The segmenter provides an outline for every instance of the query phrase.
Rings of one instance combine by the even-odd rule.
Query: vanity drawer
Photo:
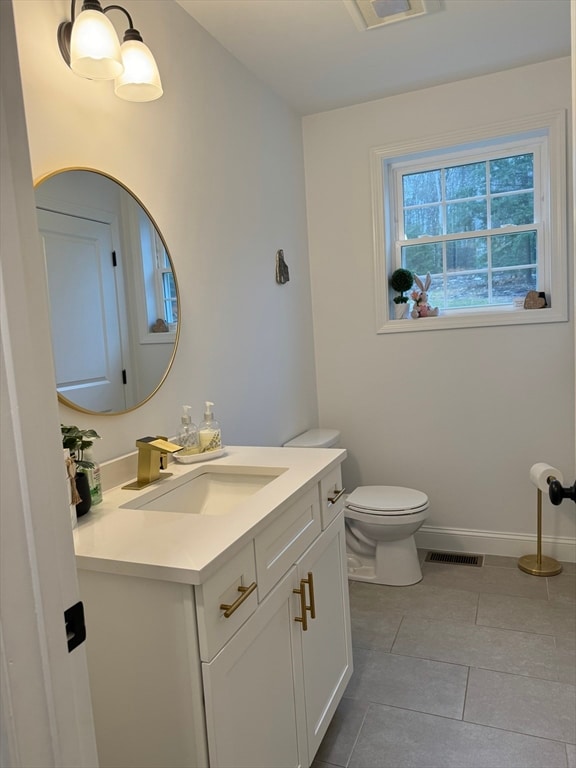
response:
[[[323,478],[320,480],[320,499],[322,518],[322,528],[325,529],[336,517],[341,512],[344,507],[344,491],[342,483],[341,468],[339,465]]]
[[[280,579],[321,532],[320,510],[318,486],[315,486],[296,501],[255,538],[255,551],[259,598],[260,602],[265,595]]]
[[[257,607],[256,573],[253,542],[251,541],[201,585],[195,587],[195,595],[197,612],[200,653],[202,661],[210,661],[251,615]]]

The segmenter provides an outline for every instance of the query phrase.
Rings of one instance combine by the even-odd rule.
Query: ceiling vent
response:
[[[441,4],[440,0],[343,0],[359,29],[363,30],[377,28],[387,24],[428,14],[440,10]]]

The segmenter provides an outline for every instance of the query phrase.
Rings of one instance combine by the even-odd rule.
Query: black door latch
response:
[[[79,645],[86,639],[86,629],[85,624],[83,603],[80,601],[67,609],[64,613],[65,624],[67,639],[68,651],[70,652]]]

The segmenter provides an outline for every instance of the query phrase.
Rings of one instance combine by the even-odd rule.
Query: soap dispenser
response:
[[[220,425],[214,418],[212,410],[213,402],[206,401],[205,404],[204,418],[199,427],[199,431],[200,453],[217,450],[222,448]]]
[[[182,406],[181,427],[180,431],[178,435],[177,443],[182,446],[182,450],[178,452],[178,457],[183,456],[188,456],[199,453],[200,449],[198,430],[197,426],[192,422],[190,414],[191,406],[186,405]]]

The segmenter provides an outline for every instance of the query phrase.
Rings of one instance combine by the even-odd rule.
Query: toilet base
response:
[[[393,586],[408,586],[420,582],[423,578],[414,537],[410,536],[404,539],[393,541],[378,541],[375,556],[366,555],[347,551],[348,573],[348,580],[361,581]]]

